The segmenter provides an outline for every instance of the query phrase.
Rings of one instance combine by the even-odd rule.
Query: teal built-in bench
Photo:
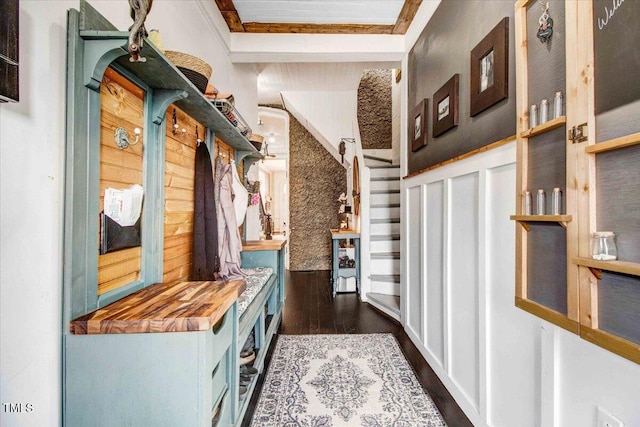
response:
[[[256,358],[253,365],[262,372],[267,350],[281,320],[284,298],[284,241],[247,242],[242,255],[243,266],[251,275],[245,280],[222,282],[188,282],[160,283],[147,287],[111,304],[72,321],[65,341],[64,384],[64,426],[129,426],[199,427],[240,425],[257,381],[255,377],[244,400],[239,397],[239,352],[251,330],[255,330]]]

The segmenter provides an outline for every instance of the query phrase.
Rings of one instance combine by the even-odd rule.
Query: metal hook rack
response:
[[[130,140],[129,135],[126,129],[122,127],[118,127],[114,132],[114,136],[115,142],[117,147],[121,149],[126,149],[128,146],[137,144],[140,140],[141,135],[143,131],[138,127],[134,127],[135,140]]]

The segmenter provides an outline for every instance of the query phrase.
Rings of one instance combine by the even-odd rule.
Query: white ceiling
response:
[[[357,90],[364,69],[374,69],[395,68],[397,64],[385,62],[334,62],[330,63],[274,63],[261,65],[261,70],[258,77],[258,99],[260,104],[282,104],[280,92],[317,92],[350,91]]]
[[[234,4],[242,22],[298,23],[343,24],[383,24],[394,25],[404,4],[404,0],[233,0]]]

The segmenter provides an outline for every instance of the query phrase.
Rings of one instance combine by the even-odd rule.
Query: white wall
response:
[[[515,280],[515,225],[508,217],[515,212],[515,143],[508,144],[403,181],[403,272],[404,324],[409,335],[475,426],[514,427],[588,427],[595,426],[596,407],[601,406],[625,422],[625,426],[640,426],[640,366],[589,343],[566,331],[516,308],[514,304]]]
[[[61,355],[62,235],[64,196],[66,37],[66,9],[79,7],[78,1],[20,0],[20,104],[0,104],[0,306],[0,403],[31,403],[33,410],[27,413],[10,414],[0,405],[0,426],[54,426],[60,424],[61,404]],[[254,124],[257,120],[257,90],[255,69],[249,65],[231,65],[221,37],[213,28],[210,20],[195,1],[167,1],[155,1],[146,27],[160,29],[165,48],[182,50],[202,57],[214,66],[212,82],[220,87],[234,93],[241,113]],[[90,2],[118,28],[125,29],[131,24],[128,2],[124,0]]]

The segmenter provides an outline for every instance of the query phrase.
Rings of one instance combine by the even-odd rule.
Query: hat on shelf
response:
[[[207,63],[198,57],[188,54],[176,51],[166,50],[165,54],[170,61],[197,87],[200,92],[205,94],[208,82],[212,74],[212,67]]]

